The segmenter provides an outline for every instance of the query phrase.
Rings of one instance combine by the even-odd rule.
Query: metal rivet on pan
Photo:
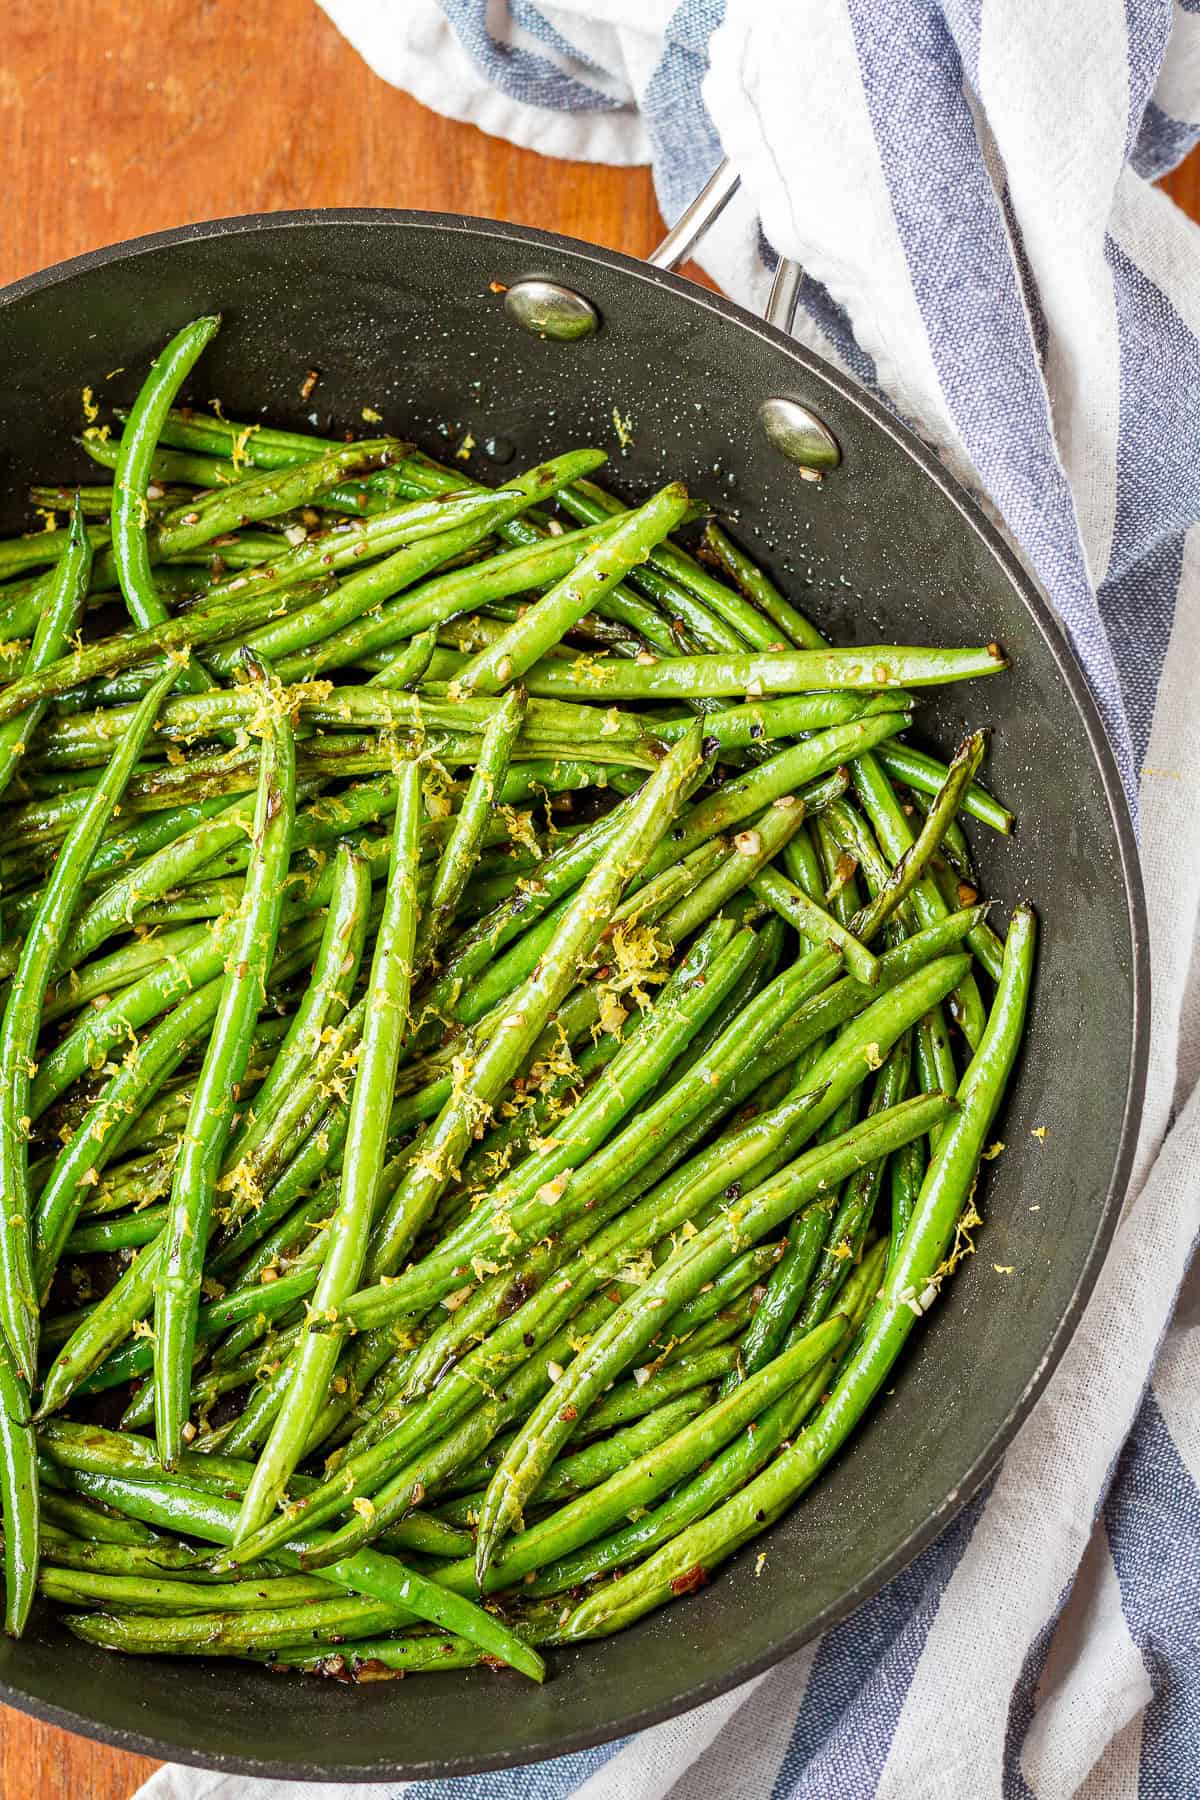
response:
[[[599,329],[600,317],[594,306],[583,296],[560,284],[539,278],[528,278],[512,284],[506,292],[504,302],[507,313],[514,321],[531,334],[557,341],[573,341],[593,334]]]
[[[819,471],[836,468],[841,460],[841,451],[834,437],[819,418],[799,402],[780,397],[772,397],[763,402],[759,409],[759,420],[769,441],[785,457],[805,470]]]

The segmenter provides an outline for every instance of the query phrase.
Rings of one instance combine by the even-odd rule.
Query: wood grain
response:
[[[407,206],[493,215],[587,237],[642,254],[662,232],[648,170],[603,170],[549,161],[433,115],[375,77],[308,0],[170,0],[54,0],[8,0],[0,49],[0,120],[8,178],[33,204],[9,206],[0,243],[0,282],[92,247],[173,225],[236,213],[304,206]]]
[[[1183,210],[1194,220],[1200,221],[1200,146],[1170,175],[1161,184]]]
[[[204,218],[301,206],[409,206],[496,216],[587,238],[636,254],[646,254],[663,232],[649,172],[552,162],[435,116],[375,78],[308,0],[159,0],[6,0],[0,52],[0,128],[8,186],[0,248],[0,283],[108,242]],[[0,1800],[124,1800],[156,1765],[47,1728],[11,1710],[0,1709]],[[1200,158],[1197,153],[1165,185],[1179,203],[1200,220]]]

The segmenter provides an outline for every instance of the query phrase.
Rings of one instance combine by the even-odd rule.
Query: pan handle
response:
[[[557,281],[537,275],[522,278],[503,290],[505,310],[522,329],[540,338],[566,342],[591,337],[601,326],[600,312],[588,297]],[[803,479],[818,480],[841,464],[842,452],[832,431],[806,401],[794,394],[770,394],[758,404],[758,423],[777,453],[797,466]],[[722,161],[706,184],[647,260],[653,268],[670,272],[688,258],[737,191],[741,180],[728,161]],[[803,275],[798,264],[782,258],[778,264],[764,315],[766,323],[789,335]]]
[[[728,160],[722,160],[704,186],[660,243],[646,258],[650,265],[668,271],[674,270],[689,258],[738,190],[741,179]],[[802,275],[799,265],[787,259],[779,259],[764,315],[766,323],[787,333],[791,331]]]
[[[759,424],[776,451],[796,465],[804,478],[817,480],[841,463],[841,447],[823,420],[803,401],[785,394],[767,397],[758,408]],[[740,184],[740,177],[725,159],[647,260],[651,266],[671,272],[690,256],[733,197]],[[803,274],[797,262],[779,259],[763,318],[768,324],[790,336]]]

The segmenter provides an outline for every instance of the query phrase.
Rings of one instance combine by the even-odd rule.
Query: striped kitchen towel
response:
[[[674,217],[725,152],[743,176],[743,191],[701,254],[713,276],[736,298],[761,305],[776,250],[805,267],[797,334],[897,408],[991,504],[1058,606],[1097,694],[1139,818],[1155,977],[1148,1103],[1131,1197],[1091,1305],[1051,1384],[990,1485],[938,1542],[849,1620],[759,1680],[636,1738],[518,1772],[408,1787],[409,1800],[868,1800],[1181,1800],[1200,1795],[1200,1284],[1186,1279],[1200,1212],[1200,235],[1151,182],[1200,138],[1200,0],[502,0],[321,0],[326,10],[378,72],[435,108],[551,154],[628,163],[652,160],[664,213]],[[322,1792],[167,1769],[143,1790],[144,1800],[257,1800]]]

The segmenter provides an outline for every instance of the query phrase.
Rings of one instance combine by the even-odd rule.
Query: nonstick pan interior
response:
[[[85,476],[88,465],[73,445],[86,384],[108,401],[129,399],[146,364],[183,320],[219,309],[226,326],[195,377],[193,402],[219,398],[232,416],[360,430],[364,407],[443,458],[473,436],[468,470],[496,478],[552,450],[594,441],[612,450],[611,480],[632,499],[672,475],[729,510],[732,532],[819,623],[842,641],[1002,642],[1015,666],[1004,678],[949,691],[920,710],[920,737],[947,752],[967,722],[994,730],[986,777],[1021,820],[1010,843],[973,827],[986,889],[1006,904],[1031,897],[1044,925],[1035,1009],[1022,1065],[998,1132],[1007,1147],[980,1184],[980,1253],[957,1275],[850,1449],[791,1515],[702,1592],[608,1641],[552,1656],[553,1678],[541,1691],[507,1673],[476,1672],[359,1687],[281,1677],[233,1662],[122,1659],[73,1641],[42,1612],[24,1641],[0,1643],[0,1696],[43,1717],[136,1750],[244,1771],[311,1779],[459,1773],[551,1755],[629,1732],[742,1681],[859,1604],[913,1557],[974,1494],[1050,1373],[1093,1283],[1126,1182],[1145,1069],[1145,921],[1127,817],[1093,706],[1044,602],[977,511],[924,451],[851,384],[729,303],[616,255],[529,231],[453,217],[396,213],[281,214],[195,227],[81,258],[0,294],[0,527],[23,529],[26,484]],[[596,338],[564,345],[528,337],[506,317],[497,287],[537,273],[585,292],[604,319]],[[819,485],[806,483],[761,437],[756,410],[774,393],[802,399],[830,425],[843,450],[843,466]],[[321,376],[309,402],[298,391],[308,369]]]

